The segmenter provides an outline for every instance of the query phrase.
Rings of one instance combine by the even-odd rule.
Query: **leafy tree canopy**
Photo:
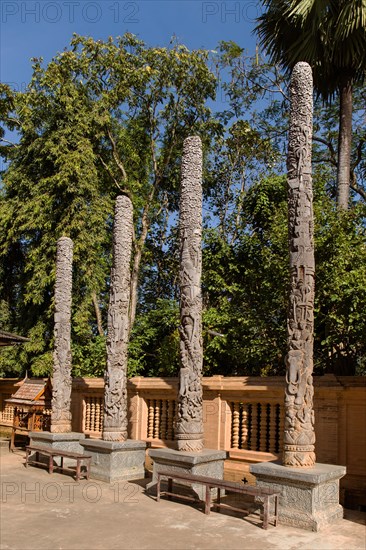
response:
[[[130,34],[115,40],[99,41],[74,35],[69,48],[56,56],[45,68],[41,59],[34,60],[32,80],[25,92],[14,92],[7,86],[0,87],[0,112],[3,122],[0,151],[5,161],[0,194],[0,324],[4,329],[31,337],[29,344],[0,351],[1,374],[30,371],[35,375],[46,375],[52,367],[53,327],[53,294],[57,238],[65,234],[74,240],[74,265],[72,331],[73,367],[75,375],[102,375],[105,365],[105,338],[111,256],[111,234],[114,200],[119,193],[128,193],[134,205],[135,231],[132,265],[129,375],[176,375],[179,366],[178,301],[177,281],[179,258],[177,220],[181,149],[184,138],[197,132],[204,143],[203,337],[204,341],[204,374],[247,375],[283,374],[286,349],[286,320],[288,271],[287,208],[285,177],[288,114],[287,77],[277,66],[266,63],[259,52],[250,58],[233,42],[222,43],[211,60],[205,51],[190,51],[175,42],[168,48],[151,48]],[[365,373],[365,280],[365,130],[363,122],[365,91],[357,85],[354,90],[354,132],[351,172],[352,201],[350,210],[339,215],[335,208],[337,156],[337,104],[315,103],[313,160],[316,233],[316,264],[315,372],[328,370],[346,374]],[[214,98],[218,82],[226,95],[224,111],[211,112],[206,103]],[[18,136],[10,143],[9,130]]]

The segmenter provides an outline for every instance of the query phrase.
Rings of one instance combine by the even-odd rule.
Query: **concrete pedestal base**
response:
[[[84,453],[84,449],[79,443],[85,439],[85,434],[76,432],[62,433],[40,432],[30,432],[29,436],[30,438],[30,444],[50,449],[57,449],[80,453]]]
[[[257,486],[274,488],[281,491],[282,495],[279,499],[279,523],[313,531],[318,531],[343,518],[343,509],[339,502],[339,480],[346,474],[346,468],[342,466],[323,464],[317,464],[313,467],[303,469],[287,467],[275,462],[266,462],[250,466],[250,472],[256,476]]]
[[[136,480],[145,478],[145,467],[146,443],[142,441],[130,440],[119,442],[87,439],[81,442],[86,454],[92,454],[90,477],[96,479],[110,483],[125,480]]]
[[[165,448],[163,449],[153,449],[149,450],[149,455],[153,462],[153,480],[147,485],[146,489],[149,490],[156,486],[158,472],[162,471],[187,473],[223,479],[224,469],[224,461],[227,455],[226,451],[214,450],[208,450],[206,449],[199,453],[179,451]],[[189,486],[192,493],[201,500],[205,500],[205,486],[190,484]]]

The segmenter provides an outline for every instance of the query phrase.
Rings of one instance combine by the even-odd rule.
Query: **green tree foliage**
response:
[[[243,210],[246,226],[235,243],[229,244],[217,230],[207,232],[204,250],[204,274],[205,368],[207,373],[233,375],[259,374],[284,374],[284,358],[287,349],[286,330],[289,271],[288,266],[286,177],[271,176],[254,184],[246,195]],[[316,263],[315,372],[319,374],[326,370],[345,375],[365,372],[366,344],[365,330],[366,284],[366,252],[365,205],[358,204],[351,212],[344,213],[340,221],[332,200],[326,191],[328,173],[317,170],[314,181],[315,237]]]
[[[6,162],[2,178],[0,197],[0,327],[32,338],[28,344],[0,351],[0,374],[26,371],[45,375],[52,365],[53,303],[56,241],[62,234],[74,239],[74,283],[72,325],[73,366],[75,375],[102,375],[105,365],[105,332],[108,301],[113,207],[116,195],[127,192],[132,199],[135,219],[134,251],[132,265],[132,295],[129,375],[176,376],[179,365],[179,300],[177,284],[179,258],[177,220],[181,148],[185,136],[200,133],[204,146],[203,332],[205,374],[246,375],[284,374],[288,281],[287,207],[285,170],[288,119],[287,76],[277,66],[265,63],[260,54],[248,58],[234,42],[222,43],[213,61],[227,99],[224,111],[212,114],[205,103],[215,94],[215,77],[208,67],[208,52],[190,51],[175,43],[169,48],[149,48],[130,34],[105,42],[74,36],[70,47],[45,66],[35,59],[33,76],[27,91],[14,93],[7,86],[1,86],[0,112],[4,125],[0,138],[0,151]],[[354,86],[354,138],[351,159],[352,204],[349,211],[338,213],[335,205],[338,127],[338,100],[329,105],[316,101],[313,148],[316,263],[315,372],[333,371],[342,374],[365,373],[366,343],[365,311],[366,305],[365,166],[364,89]],[[12,145],[9,130],[17,135]]]
[[[243,49],[233,42],[221,42],[215,61],[216,67],[221,79],[221,83],[227,102],[227,108],[221,115],[226,124],[235,119],[246,119],[262,139],[270,143],[272,150],[269,167],[285,173],[286,165],[289,100],[287,92],[289,75],[278,65],[270,63],[258,52],[254,55],[246,55]],[[339,139],[339,122],[340,100],[337,94],[330,103],[324,103],[319,95],[315,93],[314,102],[313,152],[313,166],[326,164],[329,168],[328,185],[329,192],[335,199],[337,192],[337,178]],[[353,87],[353,101],[352,124],[353,129],[350,168],[351,205],[360,200],[366,201],[366,176],[365,165],[366,153],[365,116],[366,94],[364,86],[355,83]]]
[[[286,70],[291,71],[297,61],[307,61],[313,69],[314,85],[319,94],[326,100],[338,94],[340,99],[338,150],[337,167],[337,182],[338,204],[340,208],[347,209],[349,196],[352,130],[352,91],[355,84],[364,82],[366,73],[366,59],[364,54],[366,47],[366,5],[364,0],[291,0],[262,0],[267,12],[258,18],[258,24],[256,28],[261,44],[269,54],[271,61],[282,65]]]
[[[12,145],[2,140],[1,152],[8,165],[2,176],[2,190],[0,206],[1,240],[1,296],[4,314],[2,322],[32,338],[20,351],[7,353],[2,359],[5,369],[31,368],[34,374],[49,372],[52,360],[54,262],[56,241],[62,234],[71,237],[74,243],[73,341],[77,368],[83,360],[86,372],[100,371],[101,345],[104,334],[110,264],[110,238],[114,197],[122,191],[132,196],[136,224],[132,273],[131,328],[135,317],[138,283],[143,271],[141,263],[146,240],[150,231],[176,209],[180,148],[184,137],[205,127],[210,114],[204,102],[215,95],[215,78],[206,65],[207,52],[189,50],[175,43],[169,48],[149,48],[129,33],[123,37],[105,42],[74,36],[69,49],[59,54],[44,68],[41,60],[34,60],[32,79],[26,91],[14,93],[6,86],[2,86],[0,107],[6,127],[18,132],[18,142]]]

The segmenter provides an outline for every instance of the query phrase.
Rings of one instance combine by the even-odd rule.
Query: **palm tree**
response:
[[[352,129],[352,93],[354,84],[364,82],[366,73],[366,0],[261,0],[268,10],[257,19],[258,23],[255,29],[258,34],[261,46],[266,49],[272,62],[278,63],[289,72],[298,61],[307,61],[313,69],[314,87],[324,101],[331,101],[338,93],[340,102],[338,150],[337,189],[337,204],[340,209],[347,209],[349,200]]]

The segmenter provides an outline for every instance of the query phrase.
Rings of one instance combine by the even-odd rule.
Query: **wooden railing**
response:
[[[254,402],[231,402],[232,419],[231,426],[231,448],[272,453],[277,455],[282,451],[283,433],[283,420],[284,416],[283,405],[279,403]]]
[[[14,413],[14,408],[13,406],[6,403],[5,402],[4,406],[0,412],[0,424],[7,426],[11,426],[13,425]],[[10,397],[10,395],[7,395],[4,400]]]
[[[170,441],[174,439],[174,425],[176,402],[175,400],[159,399],[147,399],[147,405],[148,411],[146,432],[147,434],[147,439],[170,440]]]
[[[240,464],[275,459],[281,455],[284,418],[284,395],[285,381],[283,377],[253,378],[245,377],[229,378],[216,376],[203,379],[204,434],[205,448],[226,450],[231,463],[240,470]],[[366,377],[338,377],[327,375],[322,377],[314,377],[314,400],[317,462],[347,465],[347,477],[341,482],[361,490],[366,488],[366,432],[364,428],[366,413]],[[174,424],[178,379],[140,378],[136,377],[128,381],[129,438],[146,440],[152,446],[163,446],[174,447]],[[101,437],[103,418],[103,403],[104,381],[100,379],[77,379],[73,381],[72,405],[73,431],[84,432],[91,437]],[[0,424],[11,427],[13,420],[13,408],[4,402],[16,389],[15,384],[18,380],[0,380]]]
[[[103,395],[99,396],[95,395],[90,396],[86,394],[83,398],[82,431],[87,435],[93,435],[97,436],[101,435],[103,427]]]

